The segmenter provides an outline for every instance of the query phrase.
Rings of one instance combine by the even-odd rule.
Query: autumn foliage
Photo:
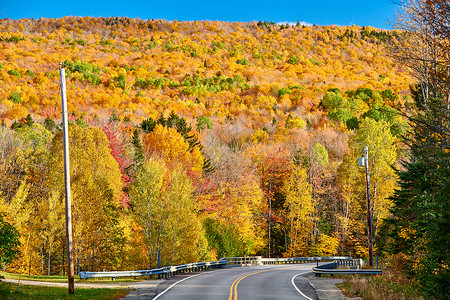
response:
[[[365,145],[369,145],[375,229],[375,235],[389,214],[390,201],[397,179],[391,167],[396,166],[403,147],[398,138],[407,132],[408,125],[398,112],[410,110],[409,85],[413,80],[383,52],[398,36],[399,32],[352,26],[284,26],[268,23],[187,22],[117,18],[67,17],[62,19],[18,20],[0,20],[0,121],[0,213],[20,234],[20,256],[6,266],[10,270],[35,274],[64,274],[65,237],[62,205],[64,195],[58,61],[66,70],[72,186],[76,271],[153,268],[159,263],[166,265],[244,255],[284,256],[347,255],[366,256],[365,190],[364,173],[356,164]]]

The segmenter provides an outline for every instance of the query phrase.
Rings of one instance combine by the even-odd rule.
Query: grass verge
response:
[[[67,282],[67,276],[48,276],[30,275],[16,274],[14,273],[0,272],[0,279],[2,275],[5,279],[26,280],[34,281],[57,282]],[[141,276],[134,279],[130,277],[120,278],[116,278],[114,282],[111,278],[91,278],[86,281],[79,278],[79,276],[75,276],[75,282],[100,282],[104,283],[131,282],[137,282],[150,279],[150,276]]]
[[[80,299],[84,300],[91,299],[121,299],[127,295],[131,290],[119,289],[88,289],[76,288],[75,294],[69,296],[67,288],[50,287],[40,286],[32,286],[20,285],[18,289],[16,284],[12,284],[0,282],[0,299],[10,300],[21,299],[28,299],[32,300],[37,299]]]
[[[364,275],[350,275],[343,277],[344,281],[342,284],[337,285],[347,297],[361,297],[365,300],[424,300],[420,293],[416,284],[400,274],[396,274],[383,270],[383,275],[370,276]]]

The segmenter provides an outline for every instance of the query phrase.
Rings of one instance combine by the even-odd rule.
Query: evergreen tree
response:
[[[15,228],[4,219],[2,214],[0,214],[0,264],[2,265],[7,263],[13,260],[20,253],[19,249],[20,243],[19,238],[19,234],[16,228]],[[2,278],[0,275],[0,279]]]
[[[152,132],[157,123],[158,122],[154,121],[150,116],[149,118],[141,122],[140,127],[145,131],[143,132],[148,133]]]
[[[34,122],[30,114],[29,113],[26,117],[25,122],[27,126],[32,127]]]
[[[411,148],[411,160],[403,162],[404,170],[399,172],[401,189],[397,190],[393,198],[392,218],[388,220],[387,226],[389,231],[386,242],[382,244],[383,250],[406,259],[406,264],[409,274],[417,278],[428,295],[435,298],[444,299],[448,296],[448,284],[450,280],[449,260],[450,238],[449,230],[450,226],[450,142],[449,111],[444,100],[436,98],[430,98],[426,109],[410,120],[413,125],[413,136],[409,141]],[[415,92],[415,99],[418,106],[424,108],[420,93]]]
[[[133,133],[133,136],[131,142],[134,148],[134,163],[136,170],[140,168],[142,165],[144,161],[144,156],[142,144],[139,137],[139,132],[136,128]]]
[[[449,206],[450,184],[450,112],[450,74],[449,45],[450,32],[448,23],[450,11],[450,3],[445,0],[428,1],[414,0],[401,3],[402,9],[398,17],[396,26],[404,32],[393,45],[392,49],[394,57],[405,66],[409,68],[418,81],[417,87],[411,89],[417,111],[408,118],[413,130],[404,140],[410,147],[410,158],[403,162],[404,169],[399,171],[401,188],[393,196],[392,218],[386,223],[389,227],[387,240],[383,245],[383,249],[401,259],[409,274],[419,282],[428,298],[441,299],[448,299],[450,278],[449,257],[450,240],[449,231],[450,225]]]

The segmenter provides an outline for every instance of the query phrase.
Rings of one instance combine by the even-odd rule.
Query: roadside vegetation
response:
[[[344,282],[336,285],[343,293],[346,297],[361,297],[365,300],[420,300],[429,299],[424,296],[418,281],[407,276],[404,266],[400,260],[396,259],[391,261],[381,263],[379,267],[383,270],[383,274],[374,276],[372,275],[363,275],[359,274],[355,275],[339,275],[335,277],[345,280]]]
[[[0,281],[2,277],[5,279],[21,280],[32,281],[55,282],[67,282],[67,276],[57,275],[50,276],[32,275],[27,275],[14,273],[0,272]],[[79,276],[75,276],[75,283],[81,283],[86,282],[91,283],[98,282],[102,283],[133,282],[137,282],[152,279],[150,276],[142,276],[134,278],[135,277],[126,277],[116,278],[113,280],[110,278],[90,278],[87,280],[80,279]]]
[[[399,274],[391,274],[373,277],[365,276],[352,276],[344,279],[342,284],[337,285],[347,297],[361,297],[365,300],[421,300],[425,299],[421,294],[417,284],[408,279],[404,276],[400,276]]]
[[[411,88],[415,108],[413,113],[407,117],[412,130],[408,134],[403,136],[403,141],[408,147],[408,156],[402,159],[401,166],[398,170],[398,186],[393,196],[389,215],[385,219],[376,244],[378,251],[389,263],[383,271],[383,275],[374,277],[349,277],[341,287],[349,293],[368,299],[449,299],[450,270],[449,266],[450,232],[450,198],[450,156],[450,92],[448,83],[450,78],[449,68],[450,54],[448,17],[450,13],[450,2],[441,0],[433,1],[412,0],[402,1],[396,25],[403,33],[397,44],[390,49],[392,56],[418,79],[418,84]]]
[[[50,299],[75,299],[79,300],[90,299],[121,299],[129,293],[129,290],[121,289],[89,289],[77,288],[75,294],[69,295],[66,288],[37,286],[29,286],[12,284],[0,282],[0,299],[6,300],[27,299],[25,300]]]

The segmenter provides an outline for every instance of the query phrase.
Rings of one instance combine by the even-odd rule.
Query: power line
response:
[[[0,10],[0,13],[6,17],[8,19],[10,18],[4,13]]]

